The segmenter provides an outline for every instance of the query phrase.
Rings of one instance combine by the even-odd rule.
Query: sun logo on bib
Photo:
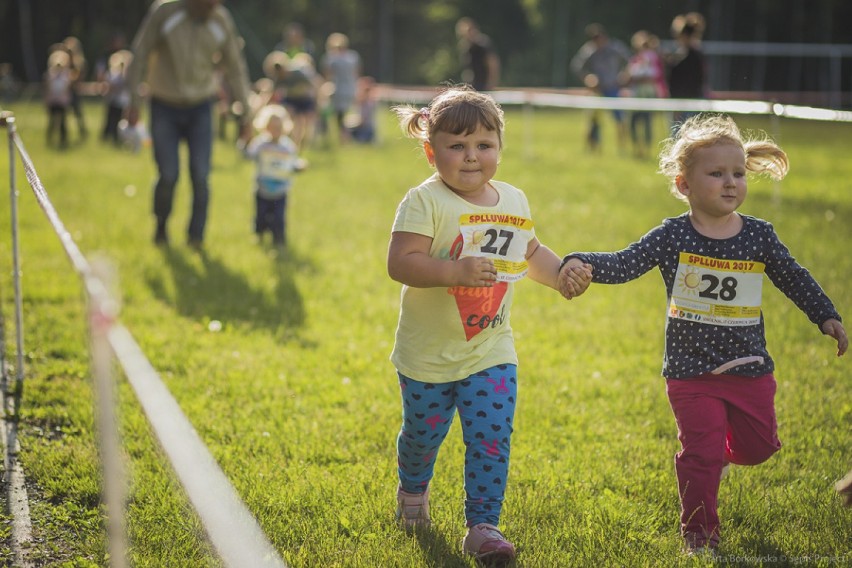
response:
[[[668,314],[670,318],[703,324],[723,326],[743,326],[756,325],[760,322],[763,276],[766,266],[758,261],[734,259],[720,259],[681,251],[670,300]]]
[[[701,276],[695,268],[687,266],[678,278],[677,284],[684,294],[691,296],[696,296],[699,294],[702,280],[701,281]]]

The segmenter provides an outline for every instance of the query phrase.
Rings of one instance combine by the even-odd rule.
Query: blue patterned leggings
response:
[[[467,526],[485,522],[498,525],[504,497],[509,464],[510,444],[517,393],[517,370],[515,365],[507,364],[488,368],[460,381],[438,384],[420,382],[399,374],[403,411],[403,422],[397,441],[399,480],[403,490],[413,493],[424,493],[433,475],[438,452],[449,430],[457,409],[460,418],[465,452],[465,515]]]

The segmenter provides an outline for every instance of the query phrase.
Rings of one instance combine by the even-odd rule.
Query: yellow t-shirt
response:
[[[498,282],[491,288],[445,287],[421,288],[402,286],[399,322],[391,360],[399,372],[418,381],[433,383],[445,383],[463,379],[481,370],[500,364],[518,364],[510,324],[510,311],[513,295],[513,283],[527,274],[525,256],[528,243],[535,237],[528,201],[522,191],[508,184],[492,180],[491,184],[499,194],[498,204],[491,207],[477,206],[466,201],[450,190],[435,174],[419,186],[410,190],[398,207],[392,230],[420,234],[433,238],[429,256],[446,260],[467,256],[487,256],[493,258],[498,271]]]

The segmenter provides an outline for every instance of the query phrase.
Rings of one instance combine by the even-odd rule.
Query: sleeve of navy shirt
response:
[[[661,225],[651,230],[638,241],[619,251],[609,253],[599,252],[572,252],[564,258],[563,263],[572,258],[577,258],[593,266],[593,282],[604,284],[620,284],[636,279],[660,264],[662,260],[663,243],[665,239],[666,228]]]
[[[816,325],[820,326],[828,319],[834,319],[842,321],[832,302],[808,270],[797,262],[788,249],[780,240],[770,223],[765,222],[763,228],[765,232],[766,274],[772,283],[782,292]]]

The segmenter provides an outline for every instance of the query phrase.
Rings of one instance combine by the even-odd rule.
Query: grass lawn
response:
[[[149,151],[136,154],[100,144],[95,136],[62,152],[45,146],[46,113],[39,105],[13,104],[18,129],[48,194],[76,243],[87,256],[106,255],[115,265],[122,302],[122,318],[278,551],[292,567],[466,567],[473,563],[460,552],[463,524],[463,448],[457,423],[442,450],[432,488],[433,532],[409,537],[394,525],[396,477],[395,441],[400,419],[398,388],[389,357],[398,315],[400,286],[386,275],[385,254],[395,208],[406,190],[431,174],[422,154],[384,112],[378,146],[317,147],[305,153],[311,165],[295,182],[289,208],[289,248],[284,254],[254,241],[251,167],[228,140],[216,142],[206,255],[184,245],[190,195],[187,169],[183,167],[170,226],[173,247],[163,250],[152,245],[151,184],[156,172]],[[665,289],[656,270],[625,286],[594,286],[582,297],[566,303],[557,293],[526,280],[517,285],[512,323],[520,359],[520,391],[509,483],[501,527],[518,548],[521,566],[701,566],[715,563],[682,556],[678,531],[679,508],[673,462],[679,443],[660,374],[665,306]],[[767,333],[779,387],[776,402],[783,449],[763,466],[735,468],[722,484],[723,563],[746,566],[851,565],[852,509],[843,509],[832,485],[852,467],[852,408],[849,357],[835,358],[835,345],[767,281],[764,294]],[[18,181],[24,304],[25,366],[20,441],[35,537],[29,555],[40,566],[105,566],[105,547],[83,289],[19,169]],[[541,240],[558,252],[619,249],[685,207],[671,196],[654,163],[618,155],[611,121],[604,120],[603,153],[591,156],[582,149],[583,112],[539,109],[530,116],[509,108],[506,147],[497,177],[526,190]],[[790,157],[792,172],[782,183],[753,179],[742,212],[768,219],[801,263],[810,269],[846,317],[852,315],[852,160],[852,125],[744,118],[740,126],[772,130]],[[122,433],[130,480],[127,514],[132,566],[218,566],[201,526],[161,454],[129,386],[118,373]],[[14,363],[12,249],[8,213],[0,218],[0,304],[4,318],[7,358]],[[90,131],[98,131],[102,108],[93,102],[87,109]],[[8,188],[8,159],[0,159],[1,187]],[[8,542],[0,551],[11,563]]]

